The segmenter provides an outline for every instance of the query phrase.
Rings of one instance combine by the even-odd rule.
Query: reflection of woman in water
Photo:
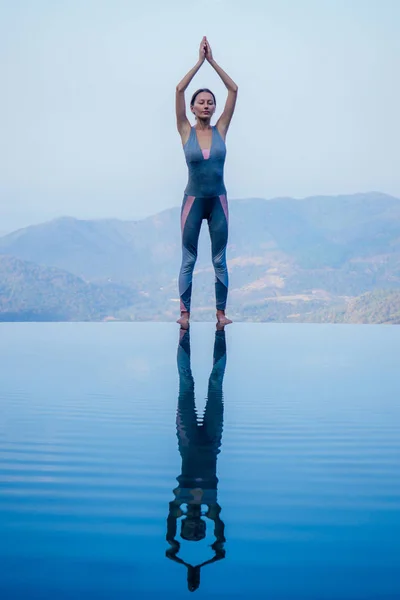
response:
[[[224,328],[216,331],[214,344],[213,367],[209,380],[207,401],[202,422],[198,420],[195,404],[194,383],[190,365],[190,333],[181,329],[178,349],[179,393],[177,416],[177,432],[179,449],[182,459],[181,474],[177,477],[178,485],[173,491],[175,499],[170,502],[166,538],[171,547],[166,552],[167,557],[187,567],[188,589],[194,592],[200,585],[200,568],[225,557],[224,542],[224,524],[220,517],[221,508],[217,501],[217,489],[218,479],[216,474],[217,456],[220,451],[223,423],[223,402],[222,385],[226,363],[226,347]],[[177,531],[177,519],[184,515],[181,525],[181,539],[195,541],[203,540],[206,535],[206,521],[201,517],[205,517],[214,521],[214,531],[215,541],[212,546],[215,557],[195,566],[189,564],[177,556],[181,544],[175,539]],[[208,508],[202,511],[202,505]],[[181,506],[186,504],[186,510]]]
[[[177,126],[182,142],[189,173],[189,177],[183,200],[181,212],[182,246],[182,262],[179,275],[180,315],[178,322],[185,330],[189,325],[193,271],[197,256],[199,234],[203,219],[207,219],[211,240],[212,260],[215,272],[216,313],[218,323],[226,325],[232,322],[225,315],[228,287],[228,274],[226,262],[226,250],[228,235],[228,204],[223,172],[226,153],[225,138],[234,112],[238,87],[215,61],[207,38],[203,37],[199,50],[199,58],[196,64],[185,76],[176,88],[176,110]],[[215,126],[211,126],[210,122],[216,108],[216,100],[214,94],[207,88],[199,89],[193,95],[189,107],[196,120],[196,124],[192,128],[186,114],[185,91],[206,59],[218,74],[227,88],[228,92],[224,109]]]

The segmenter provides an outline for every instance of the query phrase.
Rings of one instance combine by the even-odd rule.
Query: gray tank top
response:
[[[216,126],[212,126],[212,137],[209,158],[204,158],[202,151],[200,147],[194,126],[191,129],[189,139],[183,147],[188,168],[188,182],[185,190],[185,194],[198,197],[210,197],[222,195],[226,195],[226,189],[224,183],[223,173],[226,154],[226,145]]]

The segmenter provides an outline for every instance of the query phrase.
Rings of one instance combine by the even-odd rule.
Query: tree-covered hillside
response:
[[[112,285],[96,285],[85,282],[81,279],[67,272],[53,268],[45,268],[28,261],[24,261],[8,255],[0,255],[0,321],[59,320],[99,320],[111,315],[121,308],[131,304],[139,299],[138,294],[133,290],[125,287]]]

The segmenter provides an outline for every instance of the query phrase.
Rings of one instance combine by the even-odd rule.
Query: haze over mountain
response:
[[[322,309],[339,305],[356,296],[378,289],[400,290],[400,200],[379,192],[346,196],[313,197],[297,200],[291,198],[235,200],[230,202],[230,234],[228,252],[230,279],[229,305],[231,314],[237,319],[258,320],[293,320]],[[115,305],[110,305],[112,315],[118,318],[172,318],[178,311],[177,277],[180,261],[180,240],[179,209],[172,208],[140,221],[102,220],[85,221],[67,217],[22,229],[0,238],[0,252],[48,268],[61,269],[79,278],[84,283],[94,285],[107,284],[109,294],[112,287],[119,289]],[[195,275],[193,297],[194,318],[211,318],[214,304],[213,277],[208,238],[204,223]],[[121,292],[132,288],[132,295]],[[65,279],[65,287],[73,284]],[[98,316],[108,307],[103,306]],[[17,270],[22,266],[15,263]]]

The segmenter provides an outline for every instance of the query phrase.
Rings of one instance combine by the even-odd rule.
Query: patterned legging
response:
[[[228,236],[228,208],[226,196],[217,196],[204,198],[185,195],[183,201],[181,213],[182,247],[182,263],[179,276],[180,311],[190,311],[192,287],[192,276],[197,257],[198,243],[202,220],[207,219],[211,239],[212,259],[215,272],[215,284],[216,306],[217,310],[225,310],[228,290],[228,274],[226,262],[226,251]]]

